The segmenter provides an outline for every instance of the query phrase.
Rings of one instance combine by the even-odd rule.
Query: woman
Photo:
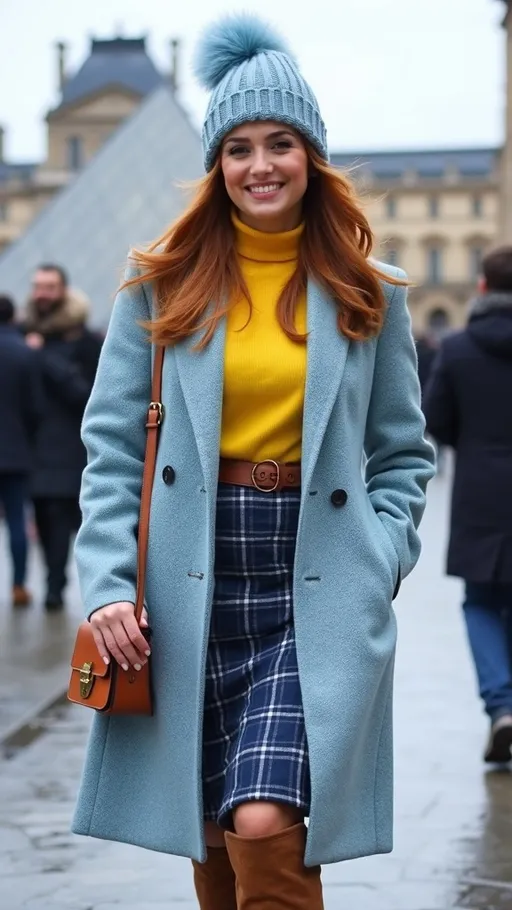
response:
[[[370,262],[371,232],[347,180],[329,166],[325,130],[316,99],[280,40],[254,17],[238,16],[219,22],[206,33],[198,53],[198,73],[212,92],[203,130],[206,175],[189,210],[146,252],[137,252],[117,300],[83,429],[89,457],[82,493],[84,520],[77,546],[82,591],[99,648],[126,667],[141,667],[147,646],[133,618],[136,566],[136,534],[151,367],[149,339],[166,347],[163,387],[165,409],[152,502],[146,597],[153,634],[152,657],[156,707],[154,718],[96,718],[73,830],[193,858],[197,893],[203,910],[255,907],[322,908],[319,864],[391,850],[392,801],[391,701],[395,632],[392,598],[420,555],[416,530],[424,507],[424,489],[433,472],[431,447],[425,442],[403,274]]]

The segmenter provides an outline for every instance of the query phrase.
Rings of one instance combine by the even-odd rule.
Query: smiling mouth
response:
[[[261,197],[275,193],[281,189],[284,184],[280,183],[274,183],[270,184],[251,185],[246,187],[246,190],[252,195],[256,196]]]

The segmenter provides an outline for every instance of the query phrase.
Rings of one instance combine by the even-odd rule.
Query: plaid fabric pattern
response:
[[[219,483],[216,526],[215,587],[207,662],[203,740],[203,782],[204,818],[227,825],[234,806],[250,800],[267,800],[287,803],[308,811],[310,800],[309,765],[294,635],[292,592],[293,567],[300,500],[298,489],[269,494],[247,487]]]

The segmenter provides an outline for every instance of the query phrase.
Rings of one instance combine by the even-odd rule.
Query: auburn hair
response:
[[[219,156],[212,170],[198,182],[195,196],[187,209],[147,250],[133,250],[130,258],[140,273],[123,283],[122,288],[148,282],[153,282],[156,304],[155,318],[144,324],[155,344],[172,345],[202,329],[203,334],[195,349],[204,348],[211,339],[218,323],[233,303],[244,297],[251,303],[236,254],[235,231],[231,218],[232,204],[225,188]],[[295,315],[297,304],[306,287],[308,278],[312,278],[327,291],[338,307],[338,330],[352,340],[364,340],[378,334],[383,325],[386,302],[381,280],[396,286],[408,283],[382,272],[369,258],[373,244],[373,235],[350,178],[325,162],[311,146],[306,143],[311,174],[303,203],[305,227],[301,236],[297,268],[280,295],[277,306],[279,323],[288,337],[302,344],[308,338],[295,330]]]

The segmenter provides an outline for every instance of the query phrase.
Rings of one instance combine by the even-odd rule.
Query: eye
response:
[[[249,148],[239,145],[234,145],[229,150],[229,155],[233,156],[237,156],[239,157],[245,154],[249,154]]]
[[[286,151],[292,148],[292,143],[288,140],[282,139],[274,144],[273,148],[278,151]]]

